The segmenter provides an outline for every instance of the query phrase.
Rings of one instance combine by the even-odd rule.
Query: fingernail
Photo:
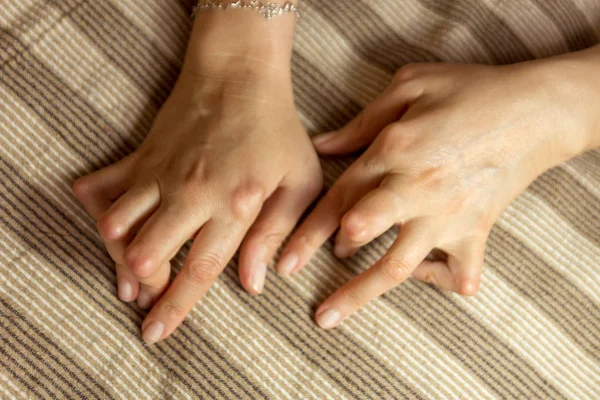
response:
[[[132,300],[132,291],[133,293],[132,285],[127,281],[123,279],[124,280],[119,280],[117,284],[118,288],[118,295],[121,301],[128,302]]]
[[[335,244],[334,249],[334,254],[339,258],[345,258],[349,256],[350,254],[350,252],[348,248],[340,244]]]
[[[151,305],[152,299],[150,295],[148,293],[144,292],[140,292],[139,297],[138,295],[137,303],[138,307],[142,309],[146,309],[150,307]]]
[[[321,145],[325,143],[334,137],[335,137],[335,133],[338,131],[334,131],[323,134],[320,134],[313,137],[312,140],[314,145],[316,146]]]
[[[142,337],[145,342],[149,344],[152,344],[160,340],[164,330],[164,325],[162,322],[154,321],[145,327],[142,333]]]
[[[261,263],[256,267],[255,267],[251,275],[250,280],[250,285],[256,293],[261,293],[263,289],[267,270],[267,266],[265,263]]]
[[[322,328],[327,329],[331,328],[338,324],[341,318],[341,314],[337,309],[330,308],[320,313],[317,317],[317,322]]]
[[[283,274],[286,275],[291,274],[291,273],[296,267],[298,263],[298,257],[293,253],[289,253],[285,255],[284,255],[280,261],[278,271]]]

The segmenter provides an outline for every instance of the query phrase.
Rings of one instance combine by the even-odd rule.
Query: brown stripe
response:
[[[325,131],[337,129],[345,124],[360,112],[361,108],[358,104],[350,99],[333,84],[313,65],[301,55],[296,52],[294,54],[292,70],[294,77],[294,90],[297,106],[300,112],[311,117],[311,121],[317,125],[319,131]],[[317,95],[321,92],[327,95]]]
[[[73,390],[73,394],[82,397],[94,396],[96,398],[106,398],[115,399],[114,395],[101,385],[84,369],[80,366],[57,344],[48,338],[48,336],[39,329],[18,310],[5,300],[0,297],[0,301],[5,308],[9,310],[12,316],[11,324],[7,324],[6,330],[16,341],[20,343],[22,348],[28,350],[27,354],[32,354],[40,360],[43,360],[37,354],[39,353],[46,354],[48,359],[44,363],[46,370],[51,370],[65,385]],[[60,367],[64,370],[64,374],[53,368],[53,366]],[[29,344],[22,343],[22,338],[26,338]],[[60,360],[56,355],[51,353],[57,353],[61,356]],[[44,339],[42,344],[37,338]],[[17,331],[11,331],[11,327]],[[101,397],[99,393],[103,394]],[[81,375],[84,379],[80,378]]]
[[[106,126],[112,128],[109,122],[96,112],[94,108],[77,93],[71,89],[43,63],[29,52],[28,62],[24,63],[19,56],[11,60],[17,65],[13,67],[10,62],[3,65],[4,74],[0,75],[0,81],[18,98],[26,104],[30,110],[41,120],[71,149],[78,155],[96,168],[100,166],[92,162],[85,150],[91,147],[102,151],[102,160],[108,160],[114,163],[132,149],[126,142],[122,142],[119,147],[106,141],[106,135],[98,125],[91,126],[85,119],[100,121]],[[27,50],[21,43],[14,40],[10,46],[24,55]],[[3,33],[15,39],[16,37],[0,30]],[[73,100],[78,99],[79,104]]]
[[[433,339],[439,342],[440,346],[449,351],[449,347],[444,344],[445,340],[452,343],[451,347],[459,348],[461,344],[467,346],[469,351],[469,359],[474,365],[461,358],[457,358],[486,384],[494,392],[501,396],[505,390],[511,391],[516,390],[528,398],[540,391],[550,395],[546,388],[555,395],[560,394],[559,390],[550,384],[544,385],[545,379],[536,372],[534,367],[521,358],[516,352],[500,339],[488,328],[439,290],[435,289],[436,296],[432,298],[410,296],[407,301],[407,293],[417,294],[424,289],[417,286],[415,281],[409,280],[383,296],[391,305],[405,313],[409,310],[408,304],[414,304],[413,301],[421,300],[426,308],[421,309],[419,315],[410,315],[413,322],[429,333]],[[365,248],[345,264],[356,274],[363,268],[361,266],[374,264],[386,249],[377,238],[370,246]],[[442,308],[445,314],[431,312],[433,303]],[[437,331],[429,330],[427,326],[444,326],[445,330]],[[531,371],[532,379],[528,381],[522,378],[528,374],[524,371]],[[509,383],[518,382],[525,390]],[[501,380],[492,379],[493,375],[501,375]],[[426,320],[424,324],[418,321],[422,318]],[[456,352],[451,352],[452,356],[457,356]],[[500,368],[505,365],[505,372]],[[529,386],[534,385],[535,389]]]
[[[600,199],[595,196],[586,188],[563,169],[559,167],[550,170],[539,177],[530,187],[531,192],[534,193],[554,211],[564,219],[574,230],[578,232],[592,243],[600,247],[600,219],[596,218],[588,218],[585,216],[600,215]]]
[[[437,57],[427,50],[409,44],[401,37],[392,31],[384,29],[385,23],[373,12],[369,13],[370,24],[355,23],[364,19],[365,11],[369,11],[369,6],[361,1],[347,2],[344,7],[338,7],[331,2],[321,2],[317,5],[313,5],[336,30],[352,47],[355,52],[360,54],[361,58],[376,66],[391,75],[402,65],[410,62],[425,61],[438,61]]]
[[[561,0],[562,2],[539,0],[531,0],[550,20],[554,22],[556,27],[561,33],[570,51],[575,51],[584,49],[592,46],[598,41],[592,27],[589,24],[586,18],[572,1],[568,0]]]
[[[157,58],[142,61],[142,55],[134,52],[127,44],[124,37],[113,34],[111,30],[115,29],[122,35],[134,36],[140,38],[135,29],[125,32],[117,27],[111,27],[107,25],[112,16],[97,9],[97,2],[84,2],[76,3],[72,0],[67,2],[51,0],[52,4],[66,16],[85,36],[91,43],[95,44],[98,50],[140,88],[149,94],[147,100],[151,100],[154,106],[160,106],[169,93],[170,89],[177,77],[175,66],[169,66],[168,70],[151,68],[162,63],[155,50],[149,53]],[[122,14],[117,18],[125,18]]]
[[[576,286],[543,260],[530,249],[520,243],[516,237],[504,228],[497,226],[493,230],[494,238],[488,243],[489,251],[486,260],[496,273],[512,286],[525,298],[535,305],[554,322],[576,343],[595,360],[600,361],[600,304],[596,303]],[[520,279],[519,274],[506,268],[505,261],[507,257],[533,276],[533,279],[526,280]]]
[[[352,396],[358,396],[354,391],[358,390],[366,396],[376,396],[380,398],[401,393],[410,394],[412,398],[423,398],[416,388],[409,386],[403,381],[394,381],[398,378],[375,357],[369,353],[341,331],[330,333],[323,332],[314,327],[314,323],[308,319],[306,311],[307,305],[291,301],[294,297],[299,296],[292,287],[286,284],[282,278],[268,278],[266,285],[270,288],[269,293],[265,292],[258,300],[260,308],[247,300],[248,295],[240,291],[237,282],[237,273],[234,268],[228,268],[223,272],[229,279],[222,279],[232,292],[260,318],[270,325],[285,340],[302,354],[311,363],[322,370]],[[387,383],[396,387],[394,391],[381,392],[381,388],[377,385],[371,385],[370,379],[380,380],[381,376],[391,378],[379,383]],[[379,364],[385,373],[373,376],[370,369],[365,368],[367,364]],[[368,376],[368,380],[360,375],[350,375],[346,373],[346,368],[356,367]],[[325,364],[335,371],[335,376],[322,368]],[[274,288],[286,293],[284,297],[276,295]],[[310,349],[317,359],[311,358],[304,349]],[[332,349],[322,346],[323,342],[327,343]],[[293,318],[301,321],[294,324]],[[277,313],[267,311],[277,309]],[[336,376],[342,377],[343,381],[339,380]],[[343,385],[347,381],[351,386]],[[356,378],[363,382],[356,382]],[[280,324],[284,329],[278,328]]]
[[[49,394],[55,398],[64,398],[75,399],[67,390],[70,386],[64,383],[64,377],[58,374],[54,367],[43,360],[40,355],[25,343],[22,337],[10,334],[3,337],[6,356],[15,364],[19,364],[23,370],[27,371],[28,374],[34,374],[38,378],[37,383]]]
[[[243,385],[241,383],[240,386],[241,390],[245,392],[249,397],[252,397],[246,389],[246,385],[248,385],[255,390],[256,393],[258,393],[258,388],[254,383],[250,383],[250,382],[246,376],[242,374],[236,374],[234,379],[232,376],[232,378],[234,381],[240,378],[244,381],[245,381]],[[77,227],[78,225],[72,222],[67,224],[67,226],[73,227]],[[53,211],[57,211],[61,208],[55,206]],[[225,370],[223,375],[228,376],[228,374]],[[81,234],[82,234],[81,230],[78,228],[75,229],[79,230],[80,235]],[[66,83],[63,87],[67,87]],[[218,376],[218,380],[222,379]],[[87,262],[91,261],[88,258]],[[81,254],[85,257],[84,253]],[[50,110],[48,110],[48,113],[50,113]],[[208,358],[211,358],[209,354]],[[236,397],[239,394],[235,394]],[[64,215],[63,213],[63,217],[66,218]],[[18,95],[18,92],[15,93]],[[68,254],[68,252],[64,253]],[[234,371],[236,370],[234,367]]]
[[[487,51],[494,61],[495,64],[506,64],[533,59],[534,57],[522,42],[503,21],[494,14],[483,4],[479,2],[467,0],[458,0],[450,2],[441,2],[433,0],[420,0],[423,5],[440,16],[443,19],[447,19],[463,26],[468,29],[479,42]]]
[[[24,241],[25,247],[30,247],[34,251],[43,256],[47,262],[51,263],[60,273],[71,281],[88,297],[98,306],[124,328],[139,342],[139,330],[133,328],[122,319],[119,315],[112,312],[106,305],[113,305],[116,300],[114,292],[110,298],[102,295],[102,291],[96,290],[90,292],[85,289],[61,268],[56,264],[55,258],[72,272],[77,272],[68,261],[62,257],[41,238],[37,238],[37,242],[32,242],[29,238],[35,238],[37,233],[29,229],[24,225],[20,226],[25,232],[19,231],[0,214],[0,220],[14,233],[19,240]],[[193,391],[197,394],[193,384],[199,384],[205,391],[206,389],[202,382],[195,380],[188,370],[186,364],[182,370],[183,374],[191,381],[183,381],[181,375],[173,370],[163,357],[158,358],[166,370],[167,369],[187,385],[191,386]],[[162,349],[170,349],[178,359],[167,353],[163,351],[160,352],[167,356],[172,365],[181,366],[174,361],[186,358],[182,352],[177,348],[173,346],[174,342],[181,344],[177,337],[172,340],[156,347]],[[67,251],[61,246],[57,245],[58,248],[68,256],[79,254],[81,257],[82,253],[77,249],[71,253]],[[204,377],[212,387],[223,395],[222,390],[209,379],[210,375]],[[37,243],[48,249],[50,253],[54,255],[54,258],[50,258],[38,247]],[[89,285],[91,285],[85,276],[76,273],[77,278]],[[13,207],[16,206],[0,192],[0,197]],[[0,210],[4,211],[6,215],[10,215],[9,211],[0,204]],[[201,363],[204,364],[206,371],[211,371],[202,360],[197,360]],[[101,301],[93,297],[92,293],[98,294]],[[22,215],[27,222],[32,223],[30,219],[24,215]],[[141,317],[137,317],[137,326],[141,323]],[[156,353],[150,348],[150,354],[156,357]],[[200,370],[195,369],[194,372],[203,375]],[[186,354],[192,350],[186,346]],[[140,311],[134,310],[136,315],[140,315]],[[52,230],[52,226],[48,226],[48,229]],[[213,376],[219,380],[220,376]],[[96,280],[98,282],[97,277],[93,276]],[[207,358],[211,358],[209,354]]]
[[[230,379],[230,381],[238,381],[239,378],[244,384],[242,382],[238,382],[238,389],[241,390],[250,398],[258,394],[262,395],[261,391],[255,383],[252,383],[246,375],[239,373],[236,367],[229,362],[223,355],[215,350],[214,345],[207,340],[201,337],[199,337],[200,342],[209,348],[210,352],[206,352],[205,357],[215,364],[216,367],[220,369],[222,374]],[[235,377],[229,374],[226,369],[221,368],[210,353],[214,353],[223,361],[227,363],[229,367],[236,373]],[[234,396],[239,397],[239,393],[236,393],[235,388],[228,385],[228,381],[225,381],[220,375],[216,375],[213,377],[234,394]],[[65,221],[69,221],[66,226],[73,227],[77,227],[77,225],[61,212],[59,206],[52,206],[53,211],[58,212],[62,216]],[[65,241],[71,248],[70,252],[59,244],[55,245],[67,255],[73,254],[72,251],[80,252],[69,241]],[[28,197],[25,201],[27,209],[30,204],[37,204],[40,210],[46,208],[37,202],[37,201],[27,194],[24,194]],[[175,342],[188,352],[192,350],[188,346],[184,346],[182,341],[176,335],[171,343]],[[180,335],[184,335],[187,341],[192,340],[185,328],[185,322],[180,330]],[[20,174],[7,163],[0,159],[4,164],[5,168],[11,170],[15,175],[15,177],[20,178]],[[41,219],[40,222],[43,222],[49,230],[53,230],[55,228],[47,223],[45,219]],[[16,185],[16,183],[11,176],[5,175],[6,180]],[[0,196],[13,206],[16,206],[11,201],[2,194]],[[44,198],[42,194],[38,192],[35,188],[29,188],[42,198]],[[254,395],[251,395],[249,391],[246,389],[246,385],[254,390]],[[44,203],[53,205],[52,201],[46,198]],[[29,184],[25,181],[21,181],[21,184],[27,187]],[[83,258],[87,258],[86,253],[79,253]],[[117,297],[113,297],[113,299],[110,299],[110,303],[114,303]],[[91,264],[97,264],[88,258],[87,261]],[[54,219],[49,213],[47,218],[51,220]],[[178,356],[183,357],[182,353],[177,350]],[[10,193],[16,196],[16,193],[9,189]],[[0,173],[4,175],[4,170],[0,168]],[[82,232],[80,232],[81,237],[87,236]],[[104,269],[100,267],[99,271],[104,271]],[[136,336],[140,336],[138,332],[135,332]],[[197,360],[203,364],[205,363],[201,360]],[[106,282],[102,286],[106,287]],[[218,386],[215,388],[220,391]],[[23,186],[14,186],[18,188]],[[112,278],[111,279],[114,283],[114,278]]]

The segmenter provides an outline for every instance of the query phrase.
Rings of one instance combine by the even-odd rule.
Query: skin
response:
[[[435,63],[407,65],[399,70],[386,90],[355,119],[338,131],[316,136],[313,140],[319,153],[328,155],[349,153],[368,146],[362,154],[342,175],[292,236],[283,251],[278,267],[281,273],[294,273],[302,268],[320,246],[337,228],[334,251],[339,258],[347,257],[392,227],[398,226],[398,236],[385,255],[370,268],[349,281],[322,303],[316,312],[316,320],[322,328],[333,328],[369,301],[412,277],[431,283],[442,289],[473,296],[479,289],[485,244],[493,224],[510,202],[544,171],[584,151],[600,146],[600,121],[598,115],[600,100],[600,46],[588,50],[543,60],[503,66],[464,65]],[[427,257],[433,249],[442,259]]]
[[[314,147],[297,117],[293,97],[290,62],[294,23],[292,15],[266,21],[249,10],[206,10],[197,14],[179,79],[142,145],[123,160],[79,179],[73,183],[74,194],[98,223],[98,230],[116,266],[119,298],[152,309],[142,323],[142,336],[148,344],[167,338],[181,323],[192,307],[207,291],[239,247],[240,283],[253,295],[262,292],[267,265],[309,204],[318,196],[323,182],[317,154],[343,154],[368,147],[340,178],[291,237],[276,268],[286,275],[300,270],[326,239],[337,230],[335,254],[347,257],[394,225],[399,228],[399,237],[382,260],[343,286],[319,307],[315,316],[321,327],[332,328],[371,299],[400,284],[410,276],[465,295],[474,295],[479,288],[484,246],[492,225],[507,205],[543,171],[586,150],[600,145],[600,122],[596,116],[600,85],[596,79],[600,60],[598,48],[545,60],[500,67],[429,63],[401,67],[385,92],[347,126],[314,139]],[[170,261],[187,239],[194,241],[180,273],[169,283]],[[442,260],[427,257],[434,248]]]
[[[116,163],[77,180],[73,186],[74,194],[97,221],[98,230],[116,266],[119,297],[124,301],[136,301],[141,308],[152,308],[142,324],[142,336],[149,344],[165,338],[179,326],[195,303],[205,294],[240,246],[239,269],[241,283],[250,293],[259,294],[263,289],[267,265],[302,213],[321,191],[323,181],[318,157],[306,132],[297,115],[292,91],[290,62],[294,17],[288,14],[269,21],[248,10],[206,10],[197,15],[181,73],[170,95],[161,108],[145,140],[136,151]],[[181,271],[169,285],[170,261],[191,237],[193,243]]]

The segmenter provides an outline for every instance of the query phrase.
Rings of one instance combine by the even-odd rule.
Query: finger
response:
[[[456,292],[458,289],[454,276],[449,268],[447,263],[442,261],[431,261],[425,260],[413,271],[412,276],[416,279],[432,284],[442,290],[452,291]]]
[[[165,291],[169,284],[171,265],[169,261],[164,261],[151,275],[142,278],[136,277],[140,286],[139,295],[137,299],[137,306],[142,309],[147,309],[151,307]]]
[[[400,119],[408,104],[419,96],[420,92],[409,86],[399,86],[392,84],[387,87],[385,91],[365,108],[360,114],[341,129],[323,134],[314,136],[312,140],[317,151],[321,154],[341,154],[353,152],[368,145],[387,125]]]
[[[249,224],[241,224],[237,221],[227,223],[211,220],[201,229],[192,246],[182,269],[152,309],[142,324],[142,337],[148,343],[153,343],[170,335],[182,322],[190,310],[209,289],[222,271],[237,249]]]
[[[401,222],[410,215],[409,204],[403,201],[392,184],[388,183],[390,179],[384,178],[380,186],[367,194],[352,208],[342,216],[340,228],[336,237],[334,250],[336,257],[343,258],[353,255],[358,249],[384,233],[394,225]]]
[[[125,265],[129,266],[134,274],[140,281],[153,275],[158,269],[172,258],[182,246],[209,218],[209,208],[194,208],[173,202],[162,204],[150,218],[146,221],[133,240],[125,249],[123,257]]]
[[[134,152],[115,163],[77,179],[73,182],[72,189],[75,196],[83,206],[86,211],[96,220],[105,210],[109,208],[113,201],[126,191],[129,187],[136,156]]]
[[[138,279],[124,263],[123,257],[125,249],[134,237],[136,232],[156,210],[160,202],[160,193],[158,185],[154,180],[146,184],[139,184],[134,186],[118,198],[98,219],[98,230],[105,243],[108,252],[118,265],[121,265],[129,271],[122,279],[118,281],[118,293],[126,293],[130,287],[137,287],[136,296],[128,301],[136,299],[139,307],[143,309],[149,308],[156,299],[164,290],[168,284],[170,273],[170,265],[168,261],[162,263],[156,271],[142,279]],[[124,289],[119,285],[125,285]]]
[[[160,202],[160,191],[157,183],[154,181],[148,183],[135,185],[123,194],[105,211],[100,215],[97,221],[98,231],[105,242],[110,242],[124,239],[136,225],[141,226],[140,221],[146,220],[156,209]]]
[[[160,201],[160,195],[158,186],[154,181],[147,184],[139,184],[134,186],[122,195],[106,210],[98,217],[97,222],[98,231],[103,239],[108,252],[117,264],[128,270],[127,274],[122,274],[122,279],[118,279],[118,293],[128,293],[130,288],[136,288],[134,297],[126,301],[132,301],[138,298],[138,303],[142,308],[149,307],[153,299],[163,290],[168,282],[168,272],[148,277],[145,282],[140,282],[125,264],[123,258],[124,250],[134,237],[136,232],[156,209]]]
[[[458,294],[470,296],[474,295],[478,292],[481,282],[481,275],[483,267],[485,248],[485,239],[477,239],[464,245],[458,250],[448,256],[448,265],[456,281],[455,290]]]
[[[131,272],[124,264],[115,264],[116,271],[118,294],[119,299],[125,302],[130,302],[136,299],[138,295],[139,291],[139,284],[135,277]]]
[[[291,274],[301,269],[317,250],[338,227],[343,214],[353,206],[363,196],[378,185],[380,179],[380,174],[376,174],[363,167],[359,167],[360,163],[355,162],[347,169],[333,186],[319,202],[315,208],[292,235],[287,243],[277,264],[277,270],[283,274]]]
[[[425,224],[408,223],[403,225],[397,238],[388,251],[377,263],[348,282],[324,302],[318,309],[316,313],[316,321],[323,328],[331,328],[336,326],[344,319],[368,302],[403,282],[408,278],[416,267],[422,262],[433,247],[434,239]]]
[[[273,194],[264,204],[259,215],[246,235],[240,250],[239,265],[240,280],[245,289],[252,294],[259,294],[263,289],[267,266],[282,243],[292,230],[304,211],[318,194],[316,190],[307,190],[303,187],[294,188],[280,187]]]

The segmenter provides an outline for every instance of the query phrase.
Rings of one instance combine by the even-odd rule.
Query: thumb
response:
[[[317,135],[312,138],[313,143],[318,153],[323,154],[345,154],[353,152],[362,148],[370,144],[381,131],[388,125],[398,120],[405,113],[407,104],[413,99],[412,96],[408,96],[396,87],[388,87],[381,95],[372,102],[356,117],[345,126],[337,130]]]

